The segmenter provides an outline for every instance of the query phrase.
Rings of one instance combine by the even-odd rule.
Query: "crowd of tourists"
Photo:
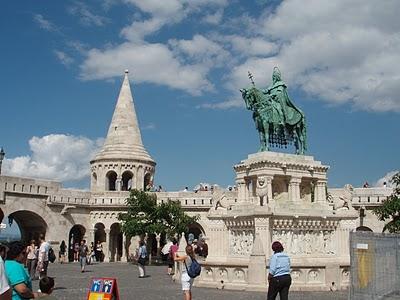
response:
[[[51,295],[54,287],[54,278],[47,276],[49,261],[54,262],[55,256],[49,243],[45,241],[44,236],[40,236],[38,247],[33,239],[28,246],[19,241],[12,242],[8,246],[0,244],[0,300],[13,300],[39,298],[51,300],[56,298]],[[201,267],[197,259],[202,257],[206,258],[208,254],[208,246],[203,238],[194,239],[193,235],[188,238],[188,243],[183,253],[178,251],[179,247],[176,238],[165,244],[161,251],[163,259],[168,264],[167,275],[175,275],[178,262],[183,262],[184,266],[181,270],[181,282],[184,300],[191,300],[193,280],[201,273]],[[276,240],[272,245],[273,254],[270,259],[268,278],[268,289],[267,300],[275,300],[278,294],[281,300],[287,300],[291,283],[290,270],[290,257],[284,251],[283,245]],[[92,260],[101,261],[102,247],[100,242],[87,246],[86,241],[82,240],[76,249],[73,257],[80,262],[81,272],[85,271],[86,264],[90,264]],[[135,257],[138,266],[139,278],[148,278],[145,267],[148,262],[149,256],[145,242],[140,240]],[[65,242],[60,243],[59,263],[65,263],[66,247]],[[39,280],[40,291],[34,292],[32,288],[32,280]]]
[[[54,287],[54,279],[47,276],[47,271],[49,260],[52,261],[54,253],[51,250],[50,244],[44,240],[44,236],[40,236],[38,248],[33,240],[28,246],[19,241],[12,242],[8,245],[0,245],[0,299],[5,300],[13,300],[39,298],[44,299],[55,299],[51,294]],[[32,279],[40,279],[39,284],[40,290],[37,292],[33,292],[32,287]]]

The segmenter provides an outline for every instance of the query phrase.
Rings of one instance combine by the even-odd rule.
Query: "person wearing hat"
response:
[[[280,296],[280,300],[288,300],[288,296],[289,290],[291,284],[290,267],[290,259],[288,255],[284,253],[284,249],[281,243],[275,240],[272,245],[272,249],[275,253],[270,257],[268,278],[269,284],[268,289],[267,300],[275,300],[278,292]]]

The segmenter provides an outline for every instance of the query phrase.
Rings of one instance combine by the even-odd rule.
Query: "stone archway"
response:
[[[110,261],[113,262],[117,261],[121,261],[122,256],[123,252],[123,234],[121,230],[121,227],[119,223],[113,223],[110,228],[110,244],[109,242],[110,250]]]
[[[105,177],[106,183],[105,190],[108,191],[116,191],[117,187],[117,173],[114,171],[109,171],[106,175],[106,179]]]
[[[356,228],[356,231],[360,231],[373,232],[373,230],[366,226],[360,226]]]
[[[34,212],[26,210],[19,210],[15,211],[8,216],[8,221],[10,225],[14,222],[16,222],[20,230],[21,234],[21,240],[26,243],[32,240],[38,241],[41,234],[45,236],[48,229],[48,226],[45,220],[39,215]]]
[[[98,241],[101,243],[102,247],[107,247],[106,244],[106,238],[105,225],[102,223],[96,223],[94,227],[94,244],[95,249],[98,242]],[[96,260],[102,262],[104,261],[104,250],[103,248],[103,253],[99,252],[96,252]]]
[[[146,189],[152,182],[152,178],[150,173],[146,173],[144,177],[144,189]]]
[[[188,227],[188,234],[193,234],[195,239],[199,239],[200,234],[201,235],[204,236],[205,234],[205,232],[203,228],[199,223],[196,222],[191,224]]]
[[[86,232],[86,231],[85,227],[79,224],[75,224],[71,229],[69,233],[68,248],[68,259],[70,262],[74,261],[74,255],[76,244],[78,244],[79,245],[84,236]]]
[[[133,179],[133,173],[129,171],[125,171],[122,175],[122,183],[121,190],[123,191],[127,191],[132,189]]]

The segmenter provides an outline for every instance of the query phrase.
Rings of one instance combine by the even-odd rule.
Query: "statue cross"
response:
[[[255,84],[253,78],[254,78],[250,71],[248,71],[248,76],[251,81],[252,85],[255,86]]]

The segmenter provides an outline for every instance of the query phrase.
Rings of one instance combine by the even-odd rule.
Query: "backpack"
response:
[[[192,262],[189,268],[187,267],[186,262],[187,261],[184,261],[187,272],[190,278],[195,278],[200,275],[201,271],[201,265],[195,259],[191,259],[192,261]]]
[[[50,247],[48,253],[48,258],[51,263],[54,263],[56,259],[56,256],[54,252],[53,248]]]

